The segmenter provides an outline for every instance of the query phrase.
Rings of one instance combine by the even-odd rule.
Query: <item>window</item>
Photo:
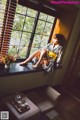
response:
[[[36,29],[33,41],[33,46],[31,50],[31,53],[37,49],[44,47],[46,44],[47,46],[47,42],[48,43],[51,32],[55,18],[56,17],[53,17],[49,15],[42,13],[40,13],[37,26]]]
[[[6,7],[6,0],[1,0],[0,3],[0,51],[1,53],[2,42],[2,38],[3,36],[2,37],[3,32],[1,31],[3,31],[3,27],[4,15]],[[0,57],[1,59],[1,55]]]
[[[18,58],[26,58],[28,51],[27,53],[28,49],[28,46],[32,45],[30,52],[30,54],[34,52],[36,50],[47,45],[51,31],[54,21],[55,17],[53,17],[49,15],[43,13],[39,13],[38,11],[31,9],[30,8],[19,5],[17,5],[14,21],[13,27],[12,31],[11,36],[9,47],[9,51],[8,51],[10,54],[17,55]],[[34,37],[31,39],[32,34],[34,34]],[[30,40],[32,41],[34,42],[30,42]],[[36,30],[35,27],[33,26],[36,26]],[[37,18],[38,16],[38,20]],[[35,31],[33,30],[35,29]]]
[[[3,0],[6,1],[3,3],[6,3],[6,8],[4,16],[4,21],[3,28],[5,28],[3,32],[4,33],[2,37],[1,55],[2,54],[7,53],[7,52],[15,56],[17,56],[18,59],[24,59],[30,55],[28,54],[30,54],[36,50],[43,47],[48,43],[51,36],[52,30],[54,26],[54,22],[56,17],[54,17],[49,14],[45,13],[46,9],[43,9],[44,13],[43,14],[42,10],[38,11],[40,10],[33,9],[29,7],[32,4],[29,4],[29,6],[25,6],[21,5],[17,3],[17,0]],[[0,25],[0,29],[1,31],[1,27]],[[6,2],[7,1],[7,4]]]
[[[33,32],[34,22],[35,21],[37,12],[34,10],[30,9],[26,7],[20,6],[22,5],[17,5],[16,11],[14,19],[13,27],[12,31],[11,36],[9,47],[9,51],[8,52],[15,55],[18,55],[18,58],[26,58],[26,55],[27,51],[31,36],[32,32]]]

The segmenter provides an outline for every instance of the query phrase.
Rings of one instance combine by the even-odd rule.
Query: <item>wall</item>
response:
[[[74,48],[75,44],[77,40],[78,34],[79,36],[80,28],[80,27],[77,26],[79,26],[80,16],[79,9],[75,7],[71,7],[73,8],[71,10],[69,5],[69,8],[67,6],[66,8],[63,12],[61,17],[58,21],[57,23],[57,27],[55,27],[55,29],[53,33],[53,34],[58,33],[62,33],[65,37],[67,41],[66,44],[65,49],[63,54],[64,54],[62,62],[62,66],[64,66],[60,69],[56,70],[51,74],[49,75],[48,79],[48,83],[54,86],[55,85],[61,84],[63,81],[64,78],[65,80],[64,76],[67,70],[68,65],[71,58],[72,52]],[[68,10],[66,9],[68,8]],[[51,78],[53,79],[50,79]]]
[[[0,97],[3,96],[8,95],[12,93],[14,93],[18,91],[21,91],[30,89],[36,87],[42,86],[47,84],[47,79],[45,75],[44,77],[44,72],[38,72],[34,73],[23,74],[19,75],[21,74],[17,75],[7,76],[0,77]]]
[[[76,17],[75,24],[74,22],[73,28],[70,34],[68,42],[65,53],[64,55],[62,65],[63,63],[63,68],[60,70],[56,70],[54,74],[54,77],[53,75],[52,73],[50,77],[52,78],[52,76],[53,76],[52,83],[50,84],[55,85],[60,84],[64,81],[62,80],[65,80],[66,75],[65,77],[63,76],[67,73],[65,72],[68,72],[69,66],[68,67],[71,57],[72,54],[77,40],[80,32],[80,25],[79,27],[80,21],[80,11],[79,9],[78,14]],[[70,20],[70,24],[72,22],[71,18]]]

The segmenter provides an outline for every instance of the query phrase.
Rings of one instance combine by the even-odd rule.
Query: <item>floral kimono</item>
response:
[[[50,60],[50,61],[48,65],[42,65],[43,69],[47,71],[45,72],[52,72],[54,69],[56,63],[56,66],[58,66],[61,60],[61,59],[63,48],[61,45],[56,45],[54,46],[53,44],[49,43],[46,47],[47,51],[47,55]]]

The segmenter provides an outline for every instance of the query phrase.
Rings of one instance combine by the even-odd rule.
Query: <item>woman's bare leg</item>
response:
[[[29,56],[26,60],[20,63],[20,65],[22,65],[26,64],[30,61],[36,56],[38,55],[36,54],[40,54],[40,50],[38,50],[36,51]]]
[[[44,55],[46,53],[46,49],[44,49],[40,51],[40,56],[38,61],[34,66],[33,64],[33,68],[35,68],[39,66]]]

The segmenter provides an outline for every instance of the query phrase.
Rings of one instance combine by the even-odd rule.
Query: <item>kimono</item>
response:
[[[50,60],[49,64],[47,65],[42,65],[43,69],[47,72],[52,72],[54,69],[56,63],[56,66],[58,66],[61,60],[61,59],[63,48],[61,45],[55,45],[54,47],[54,45],[50,43],[44,48],[47,49],[48,54],[47,54]]]

